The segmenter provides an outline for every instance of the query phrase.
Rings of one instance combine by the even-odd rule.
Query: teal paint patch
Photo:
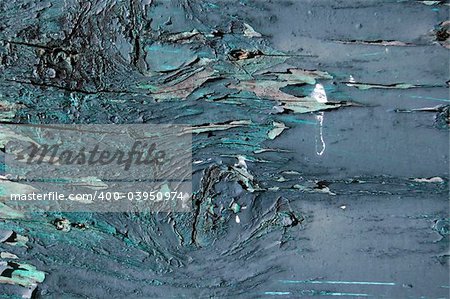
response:
[[[448,99],[437,98],[433,97],[425,96],[417,96],[413,95],[409,97],[412,97],[410,98],[423,99],[436,101],[449,102],[450,102],[450,100]]]
[[[280,282],[287,284],[333,284],[362,285],[378,285],[391,286],[395,286],[396,284],[397,283],[389,282],[371,282],[351,281],[328,281],[308,280],[280,280]]]
[[[273,296],[282,295],[289,295],[292,293],[288,292],[272,291],[268,291],[264,292],[264,295],[275,295]]]

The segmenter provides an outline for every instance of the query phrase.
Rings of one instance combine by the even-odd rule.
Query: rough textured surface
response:
[[[448,1],[377,0],[319,1],[216,1],[185,0],[75,1],[0,1],[0,120],[7,123],[116,123],[176,123],[193,125],[194,187],[192,213],[31,213],[24,215],[0,205],[0,292],[3,298],[39,297],[60,298],[118,298],[225,297],[240,298],[322,296],[408,298],[448,298],[449,286],[448,258],[449,213],[448,208],[449,148]],[[25,188],[3,180],[1,187],[3,197],[10,188]]]

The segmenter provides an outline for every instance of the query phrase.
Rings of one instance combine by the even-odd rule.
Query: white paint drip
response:
[[[324,116],[324,112],[319,112],[319,114],[315,116],[319,123],[319,137],[321,144],[321,150],[318,149],[318,144],[317,135],[316,138],[316,154],[320,156],[324,154],[326,147],[326,146],[323,135],[323,126]]]

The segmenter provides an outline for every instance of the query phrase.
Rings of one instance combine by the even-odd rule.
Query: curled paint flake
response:
[[[279,136],[285,130],[289,128],[283,123],[281,122],[275,122],[275,121],[271,124],[275,127],[268,132],[268,137],[271,141],[272,140]]]
[[[243,24],[245,28],[244,31],[244,36],[251,38],[258,37],[262,37],[262,35],[254,30],[253,27],[246,23]]]

